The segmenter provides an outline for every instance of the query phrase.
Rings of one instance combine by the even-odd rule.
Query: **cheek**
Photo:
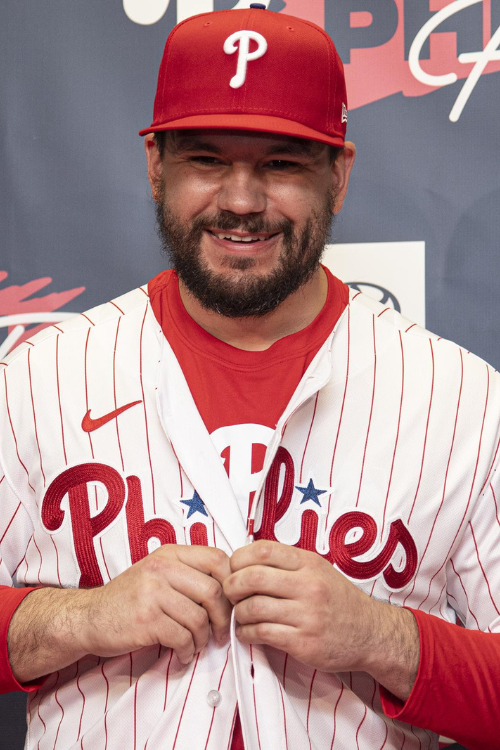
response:
[[[164,195],[169,207],[178,217],[193,218],[209,210],[216,204],[217,187],[195,176],[184,177],[181,179],[173,175],[171,179],[167,177],[164,184]]]

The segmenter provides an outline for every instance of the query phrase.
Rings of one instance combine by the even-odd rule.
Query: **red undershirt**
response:
[[[278,341],[264,352],[247,352],[228,345],[213,337],[196,324],[186,312],[180,298],[176,276],[173,271],[163,272],[149,283],[149,289],[153,310],[182,367],[196,404],[210,434],[220,426],[252,423],[274,428],[300,379],[347,304],[348,289],[325,269],[329,281],[327,302],[315,320],[305,329]],[[413,609],[419,627],[421,652],[418,674],[410,697],[404,704],[381,687],[382,706],[387,716],[452,737],[472,750],[491,750],[498,745],[498,718],[500,714],[500,692],[497,685],[500,672],[500,635],[467,630]],[[0,585],[0,693],[18,690],[31,691],[37,689],[44,679],[20,687],[12,674],[7,652],[7,632],[12,615],[21,601],[32,589],[14,589]],[[244,750],[240,724],[237,718],[231,750]],[[262,468],[263,452],[255,457],[254,472]],[[269,382],[279,383],[279,388],[269,389]]]

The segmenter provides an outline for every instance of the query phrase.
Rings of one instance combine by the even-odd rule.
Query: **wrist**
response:
[[[373,600],[372,638],[366,650],[364,670],[373,676],[375,680],[402,701],[406,701],[410,694],[417,675],[420,655],[420,645],[418,628],[415,618],[410,610],[381,602]]]

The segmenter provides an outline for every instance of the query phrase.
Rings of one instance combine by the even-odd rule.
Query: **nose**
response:
[[[233,163],[224,176],[218,195],[218,208],[239,215],[265,212],[267,202],[265,183],[250,165]]]

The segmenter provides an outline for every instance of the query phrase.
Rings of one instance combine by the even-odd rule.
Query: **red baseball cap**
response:
[[[140,131],[140,135],[166,130],[207,128],[252,130],[293,136],[343,147],[347,120],[347,101],[343,65],[332,41],[325,31],[313,23],[285,14],[268,11],[263,6],[249,9],[216,11],[193,16],[175,26],[167,40],[159,72],[152,125]]]

